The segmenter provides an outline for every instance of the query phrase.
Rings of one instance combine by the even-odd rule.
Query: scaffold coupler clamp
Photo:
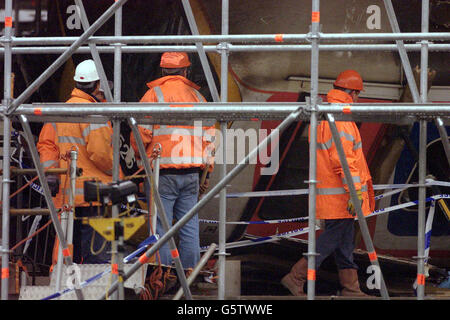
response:
[[[225,51],[227,55],[229,55],[230,47],[231,45],[229,43],[225,42],[219,42],[221,43],[217,44],[216,49],[220,52]]]

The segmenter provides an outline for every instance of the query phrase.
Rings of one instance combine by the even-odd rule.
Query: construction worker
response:
[[[180,220],[198,201],[199,193],[205,192],[209,184],[209,175],[213,169],[212,158],[208,156],[209,149],[212,145],[212,137],[214,133],[214,125],[202,122],[194,122],[194,126],[180,126],[158,125],[150,126],[140,125],[139,129],[146,149],[147,157],[151,157],[156,145],[161,144],[159,183],[158,189],[166,214],[167,220],[170,226],[173,219]],[[161,57],[160,64],[162,77],[147,84],[149,89],[142,98],[140,102],[206,102],[205,98],[198,92],[199,86],[187,79],[188,69],[191,63],[186,52],[164,52]],[[179,255],[184,268],[192,268],[196,265],[200,257],[199,233],[198,216],[196,215],[179,230]],[[161,263],[170,266],[173,262],[167,242],[160,250]],[[161,238],[165,232],[158,212],[156,232]],[[199,178],[206,166],[209,163],[205,182],[200,185]],[[137,153],[137,149],[134,136],[131,137],[132,145]]]
[[[354,228],[355,208],[350,198],[348,186],[328,122],[320,121],[317,130],[317,181],[316,218],[324,221],[324,230],[317,239],[316,248],[318,255],[316,259],[316,270],[330,254],[334,253],[340,281],[342,287],[341,296],[366,296],[360,289],[357,272],[358,268],[353,260],[354,242]],[[363,153],[360,133],[355,123],[348,121],[337,121],[336,126],[339,133],[356,190],[364,215],[371,213],[374,209],[374,195],[371,176]],[[327,93],[327,101],[331,103],[350,103],[357,102],[359,93],[363,90],[363,82],[359,73],[353,70],[347,70],[340,73],[334,83],[334,88]],[[292,267],[290,272],[282,278],[281,282],[294,296],[301,296],[305,295],[307,276],[307,260],[304,256]]]
[[[112,128],[109,123],[101,124],[77,123],[46,123],[42,128],[37,146],[43,168],[68,168],[68,153],[72,150],[78,151],[77,166],[82,169],[82,176],[77,179],[75,194],[75,214],[77,218],[95,215],[99,214],[98,205],[94,208],[84,201],[83,183],[87,179],[96,179],[104,183],[110,183],[112,179],[112,161],[113,157],[112,142]],[[74,78],[75,86],[67,103],[93,103],[105,101],[100,85],[99,77],[93,60],[85,60],[76,67]],[[74,235],[75,250],[81,246],[80,252],[74,252],[74,262],[79,258],[81,263],[107,263],[110,259],[108,247],[108,243],[88,225],[81,224],[78,229],[80,237],[74,229]],[[59,175],[46,175],[54,199],[55,207],[59,208],[68,203],[70,181],[68,175],[62,175],[61,181]],[[81,241],[79,247],[75,242]],[[79,221],[75,222],[78,227]]]

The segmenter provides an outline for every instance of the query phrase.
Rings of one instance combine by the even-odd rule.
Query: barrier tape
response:
[[[303,234],[308,233],[309,229],[308,227],[298,229],[289,231],[284,233],[278,234],[272,236],[260,237],[253,239],[239,241],[227,243],[225,246],[227,250],[228,249],[247,246],[270,242],[278,241],[281,238],[288,238]],[[201,247],[201,252],[206,251],[210,246]],[[320,229],[317,225],[316,227],[316,231]]]
[[[274,220],[254,221],[244,221],[226,222],[226,224],[239,225],[261,224],[276,224],[293,222],[306,221],[308,220],[308,217],[300,217],[296,218],[282,219]],[[216,220],[199,219],[200,222],[205,223],[213,224],[217,224],[220,222]]]
[[[276,220],[254,221],[247,221],[227,222],[227,224],[273,224],[291,222],[305,221],[309,219],[308,217],[301,217],[297,218],[285,219]],[[418,204],[418,200],[414,200],[416,201],[412,201],[390,207],[379,209],[374,211],[365,217],[367,218],[389,212],[394,211],[408,207],[414,206]],[[426,198],[426,202],[433,201],[441,199],[450,198],[450,195],[446,194],[442,194],[440,195],[436,195]],[[220,222],[215,220],[211,220],[199,219],[199,222],[206,223],[214,224],[218,224]]]
[[[139,249],[135,251],[128,256],[124,258],[123,262],[126,263],[133,258],[143,251],[151,244],[157,241],[159,237],[152,235],[146,239],[141,243],[138,246]],[[113,264],[110,268],[86,280],[80,284],[80,288],[84,288],[93,282],[101,278],[105,275],[111,273],[118,274],[118,264]],[[59,297],[68,293],[75,290],[75,288],[68,288],[53,294],[41,300],[50,300]],[[146,258],[145,254],[138,259],[143,265],[150,260],[150,258]]]
[[[281,234],[253,239],[227,243],[226,246],[227,249],[252,245],[267,242],[272,242],[277,240],[281,237],[291,237],[306,233],[308,228],[301,228],[303,229],[298,229]],[[382,209],[376,210],[370,214],[365,217],[367,218],[378,215],[397,210],[408,207],[418,205],[418,200],[406,203]],[[450,195],[446,194],[442,194],[440,195],[436,195],[426,198],[425,202],[434,201],[441,199],[450,198]],[[200,251],[206,251],[209,247],[202,247]],[[321,229],[316,226],[316,230]],[[372,258],[375,253],[373,251]],[[304,217],[305,220],[309,218]],[[357,218],[354,219],[357,220]]]
[[[87,286],[93,282],[101,278],[107,274],[111,273],[111,268],[108,268],[108,269],[82,282],[79,286],[80,290],[81,289]],[[71,288],[67,288],[58,292],[55,293],[40,300],[49,300],[54,299],[71,292],[75,290],[75,287]]]
[[[259,191],[250,192],[232,193],[227,193],[227,198],[259,197],[280,196],[287,196],[302,195],[309,194],[309,189],[290,189],[286,190]],[[384,194],[376,196],[374,200],[378,200],[382,198],[402,191],[407,188],[412,187],[419,187],[419,184],[382,184],[378,185],[373,185],[374,190],[400,189],[387,192]],[[441,186],[450,187],[450,183],[442,181],[437,181],[430,179],[426,179],[425,186],[429,186],[436,185]],[[215,198],[217,198],[221,195],[215,195]]]

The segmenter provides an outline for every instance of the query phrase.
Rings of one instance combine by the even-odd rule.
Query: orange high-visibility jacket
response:
[[[349,190],[332,135],[331,130],[327,121],[320,121],[317,130],[317,179],[316,215],[317,219],[338,219],[353,218],[347,210],[349,195]],[[365,216],[374,210],[374,195],[371,176],[363,153],[361,139],[359,131],[355,123],[347,121],[337,121],[336,124],[356,190],[361,190],[363,199],[362,209]],[[353,103],[351,96],[344,92],[339,90],[332,89],[327,96],[328,103]]]
[[[46,123],[42,128],[37,146],[40,156],[41,162],[45,168],[68,168],[68,162],[60,158],[66,155],[68,151],[74,150],[78,151],[77,166],[83,170],[82,176],[77,178],[75,194],[75,206],[88,206],[89,204],[84,202],[83,189],[83,183],[90,177],[98,179],[103,183],[110,183],[112,180],[112,162],[113,158],[112,139],[113,130],[110,124],[68,123]],[[68,175],[61,175],[60,191],[54,199],[56,209],[68,203],[69,197],[70,180]],[[70,98],[66,103],[92,103],[96,102],[94,98],[81,90],[75,88],[72,92]]]
[[[212,141],[215,131],[214,123],[199,120],[199,124],[194,126],[166,125],[140,125],[139,129],[146,151],[148,157],[151,157],[155,145],[159,143],[162,148],[160,162],[160,168],[163,169],[171,168],[176,169],[193,168],[198,167],[202,169],[209,163],[208,171],[212,172],[214,164],[212,152],[214,145]],[[198,92],[199,86],[182,76],[177,75],[175,76],[166,76],[153,81],[146,85],[150,88],[145,94],[139,102],[206,102],[205,98]],[[134,150],[138,153],[135,137],[132,135],[130,140]]]

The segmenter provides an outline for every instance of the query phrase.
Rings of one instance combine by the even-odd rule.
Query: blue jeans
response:
[[[330,254],[334,254],[336,264],[338,269],[358,269],[358,266],[354,263],[353,256],[353,252],[355,247],[354,242],[354,219],[325,219],[325,231],[317,238],[316,250],[319,255],[316,260],[316,269],[318,269],[321,264]]]
[[[189,173],[187,174],[168,174],[160,175],[158,188],[169,226],[170,227],[174,218],[178,221],[192,208],[195,206],[198,200],[199,182],[199,173]],[[182,264],[184,268],[193,268],[198,262],[200,258],[200,250],[199,227],[198,216],[196,213],[179,231],[179,244],[177,246]],[[172,259],[168,241],[160,248],[159,252],[161,259],[161,263],[165,265],[172,265]],[[158,213],[156,233],[161,237],[166,233],[160,220],[161,212]]]

